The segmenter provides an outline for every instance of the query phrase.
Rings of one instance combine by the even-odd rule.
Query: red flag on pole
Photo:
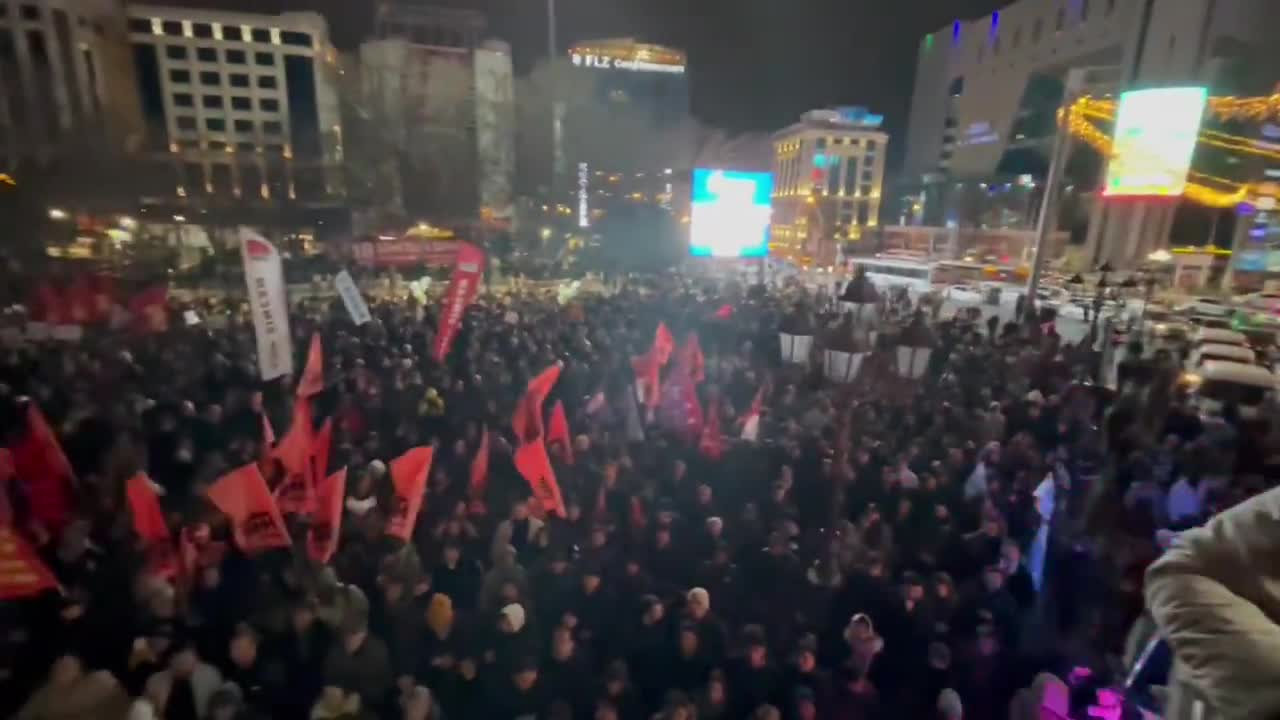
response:
[[[522,445],[515,453],[514,460],[516,468],[529,483],[534,495],[543,509],[548,513],[554,513],[563,518],[567,514],[557,481],[543,442],[539,440]]]
[[[320,564],[328,563],[336,551],[339,542],[347,469],[344,467],[317,484],[318,509],[308,534],[308,551],[312,559]]]
[[[28,404],[26,433],[12,449],[15,470],[21,482],[25,484],[34,518],[56,535],[70,519],[72,503],[72,483],[74,476],[72,469],[53,431],[36,405]]]
[[[232,471],[215,482],[208,490],[208,498],[231,520],[234,539],[243,552],[250,554],[274,548],[291,546],[291,542],[279,510],[256,463],[252,463]]]
[[[718,460],[723,454],[723,438],[720,426],[720,411],[718,399],[712,399],[709,403],[704,418],[704,422],[699,441],[699,450],[703,456],[713,460]]]
[[[564,461],[570,465],[574,465],[574,459],[572,443],[572,436],[568,425],[567,418],[562,402],[558,400],[553,407],[546,438],[548,444],[559,443]]]
[[[655,334],[652,350],[660,366],[665,366],[669,360],[671,355],[675,348],[675,342],[673,336],[663,322],[659,322]]]
[[[544,433],[544,425],[542,415],[542,409],[545,399],[558,380],[562,369],[561,363],[557,363],[548,368],[529,382],[525,393],[518,403],[512,419],[512,425],[519,444],[531,442],[536,438],[540,440]]]
[[[699,338],[696,332],[690,332],[687,337],[685,345],[680,349],[679,362],[680,366],[686,370],[694,383],[702,383],[705,379],[705,357],[701,348]]]
[[[311,338],[307,359],[302,375],[296,390],[296,396],[309,398],[323,392],[324,388],[323,355],[320,333],[314,332]]]
[[[415,524],[424,499],[428,474],[432,465],[434,449],[430,447],[418,447],[391,461],[389,468],[395,491],[394,507],[388,523],[387,534],[408,542],[412,536]]]
[[[126,482],[126,492],[131,511],[134,529],[140,538],[148,545],[161,542],[167,543],[172,539],[160,505],[157,493],[149,477],[144,472],[138,472]]]
[[[333,418],[326,418],[320,429],[315,435],[311,457],[311,484],[314,489],[326,477],[332,441],[333,425]]]
[[[489,433],[486,426],[482,431],[480,445],[470,465],[469,491],[471,499],[480,499],[484,497],[488,479],[489,453]]]
[[[292,421],[289,429],[271,455],[279,460],[284,469],[284,479],[276,488],[275,494],[280,512],[308,514],[313,511],[315,500],[314,478],[312,472],[312,458],[316,441],[311,409],[311,398],[299,395],[295,399]]]
[[[58,588],[58,582],[48,567],[44,564],[31,546],[10,526],[0,526],[0,600],[35,595],[45,590]]]

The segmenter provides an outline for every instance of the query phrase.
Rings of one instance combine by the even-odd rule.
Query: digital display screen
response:
[[[1113,155],[1109,164],[1104,195],[1111,197],[1176,197],[1184,193],[1191,162],[1207,101],[1207,89],[1203,87],[1151,89],[1125,92],[1120,96],[1113,143]]]
[[[710,169],[695,169],[692,177],[691,252],[692,256],[743,258],[763,257],[767,255],[770,228],[773,179],[770,173],[746,172]]]

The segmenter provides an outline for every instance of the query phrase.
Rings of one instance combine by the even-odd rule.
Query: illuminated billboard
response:
[[[694,169],[692,181],[691,239],[691,255],[706,257],[762,257],[767,256],[770,224],[773,181],[771,173],[747,172],[707,169]]]
[[[1203,87],[1181,87],[1131,91],[1121,94],[1117,115],[1112,157],[1109,164],[1104,195],[1110,197],[1174,197],[1182,195],[1186,186],[1187,176],[1207,101],[1207,89]]]

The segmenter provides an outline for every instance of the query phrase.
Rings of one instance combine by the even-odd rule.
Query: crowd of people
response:
[[[467,313],[452,351],[442,364],[430,357],[436,310],[404,302],[377,302],[372,322],[355,327],[339,301],[307,301],[289,318],[300,367],[313,332],[323,340],[325,385],[312,420],[334,420],[329,469],[349,468],[339,544],[331,563],[318,564],[302,549],[308,518],[287,516],[294,547],[247,555],[205,491],[236,467],[258,462],[271,485],[281,480],[262,429],[289,427],[295,382],[257,380],[253,327],[237,312],[225,328],[178,324],[156,336],[90,335],[79,344],[13,347],[0,358],[0,422],[11,444],[28,431],[26,406],[36,404],[59,436],[75,475],[74,513],[63,528],[46,528],[32,516],[23,476],[4,484],[14,528],[34,546],[61,586],[38,596],[0,601],[0,714],[25,720],[369,719],[807,720],[1040,718],[1043,707],[1071,716],[1121,680],[1111,657],[1123,654],[1127,627],[1142,611],[1140,573],[1159,552],[1154,535],[1181,484],[1211,488],[1209,465],[1188,466],[1210,434],[1174,399],[1163,425],[1172,439],[1151,445],[1132,438],[1133,410],[1088,383],[1098,363],[1089,343],[1070,346],[1041,326],[937,318],[929,367],[919,379],[892,378],[892,348],[854,384],[827,381],[820,365],[783,363],[777,329],[805,300],[794,292],[716,287],[672,278],[566,302],[534,296],[483,296]],[[722,430],[715,449],[636,402],[633,358],[647,352],[660,322],[681,342],[696,333],[706,357],[696,388],[698,402]],[[565,513],[547,512],[513,464],[512,413],[530,378],[558,362],[564,368],[546,403],[562,402],[575,436],[550,450]],[[160,490],[165,523],[198,550],[193,573],[161,574],[137,536],[124,484],[142,469]],[[420,515],[408,543],[385,532],[394,501],[387,463],[411,447],[437,448]],[[1098,494],[1126,516],[1104,546],[1084,538],[1085,520]],[[489,451],[488,480],[480,494],[469,480],[480,448]],[[1117,456],[1125,459],[1120,485],[1096,479]],[[1221,499],[1224,489],[1202,493],[1184,521]],[[742,440],[745,422],[759,422],[759,433]],[[818,329],[838,318],[814,313]]]

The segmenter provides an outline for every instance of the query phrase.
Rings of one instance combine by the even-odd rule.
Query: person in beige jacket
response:
[[[1256,720],[1280,717],[1280,487],[1244,502],[1214,517],[1204,526],[1184,532],[1146,574],[1145,600],[1160,630],[1174,650],[1175,659],[1164,717],[1170,720]]]

